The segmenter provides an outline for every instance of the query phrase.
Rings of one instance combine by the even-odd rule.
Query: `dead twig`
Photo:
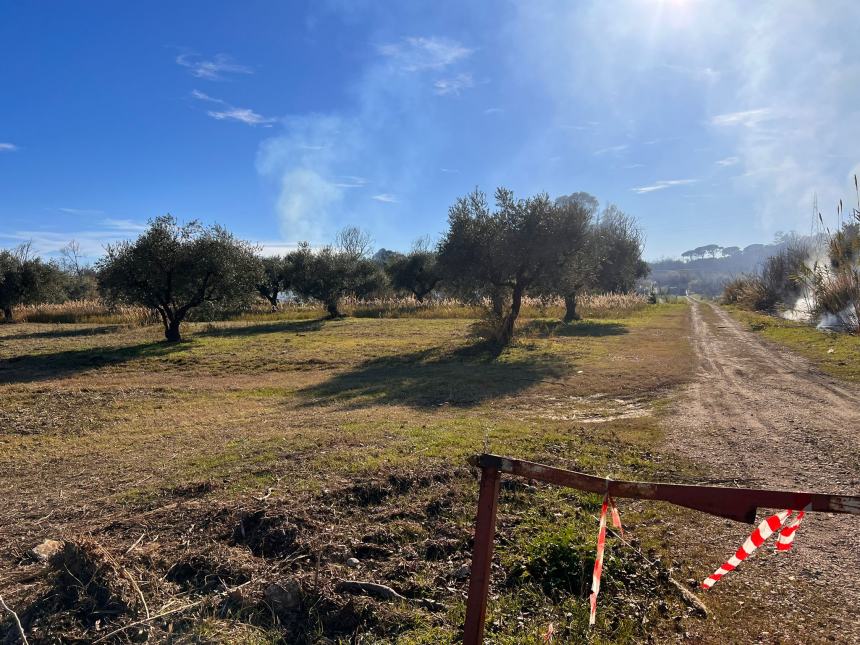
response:
[[[170,610],[164,611],[150,617],[130,623],[111,632],[92,642],[97,643],[103,642],[114,636],[131,628],[143,625],[157,619],[196,607],[202,604],[211,598],[211,596],[207,596],[196,601]],[[252,581],[249,581],[242,584],[215,594],[216,597],[228,595],[248,585]]]
[[[408,599],[398,593],[393,589],[385,585],[370,582],[349,580],[342,580],[337,583],[336,588],[337,592],[357,592],[364,593],[385,600],[396,600],[408,602]]]
[[[138,546],[143,539],[146,534],[145,535],[145,531],[137,540],[136,542],[129,547],[125,553],[126,555],[128,554]]]
[[[21,638],[24,645],[29,645],[29,643],[21,623],[19,617],[16,612],[11,609],[5,602],[1,594],[0,597],[0,606],[9,613],[12,617],[16,625]]]
[[[144,596],[141,590],[133,576],[102,546],[96,542],[94,542],[97,546],[113,564],[126,578],[132,585],[139,597],[144,608],[148,620],[150,616],[149,609]]]
[[[270,487],[268,487],[264,495],[260,497],[257,497],[253,498],[259,501],[264,501],[269,498],[272,494],[274,490],[274,488]]]

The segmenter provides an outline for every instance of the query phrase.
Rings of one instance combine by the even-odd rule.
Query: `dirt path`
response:
[[[807,360],[768,343],[746,331],[723,310],[711,304],[692,301],[692,338],[698,362],[697,378],[684,392],[668,433],[670,449],[707,466],[713,478],[731,478],[756,487],[780,487],[856,494],[860,489],[860,388],[839,382],[819,372]],[[722,640],[719,631],[732,629],[725,616],[733,616],[731,622],[752,625],[749,641],[778,642],[860,642],[860,587],[856,584],[860,565],[860,516],[813,514],[802,524],[792,553],[774,555],[771,549],[743,565],[708,594],[716,603],[733,607],[696,635],[705,640]],[[713,555],[708,567],[714,569],[738,546],[750,529],[743,525],[711,519],[696,520],[704,548]]]

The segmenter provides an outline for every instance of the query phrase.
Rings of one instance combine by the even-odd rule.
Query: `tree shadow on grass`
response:
[[[463,408],[476,406],[483,401],[515,394],[548,379],[558,379],[570,372],[572,366],[561,360],[553,360],[544,354],[526,358],[506,358],[491,344],[481,343],[452,351],[439,347],[393,356],[371,359],[322,383],[299,390],[298,394],[307,399],[306,405],[339,404],[347,408],[358,408],[376,405],[404,405],[416,408],[430,408],[446,405]]]
[[[38,354],[24,354],[0,360],[0,384],[25,383],[60,378],[95,369],[117,365],[141,359],[162,357],[183,349],[183,343],[150,342],[124,347],[102,347]]]
[[[323,318],[319,319],[286,321],[281,321],[259,324],[213,327],[196,333],[195,335],[219,337],[250,336],[261,334],[279,333],[283,332],[290,333],[301,333],[321,330],[328,319]]]
[[[569,323],[556,320],[530,320],[520,328],[520,332],[523,336],[534,337],[599,337],[626,334],[630,332],[625,325],[614,322],[607,322],[596,320],[582,320]]]
[[[105,326],[69,329],[64,329],[60,328],[40,331],[28,332],[23,332],[4,336],[0,336],[0,342],[10,340],[51,339],[68,338],[106,334],[114,332],[121,328],[121,326],[115,325]]]

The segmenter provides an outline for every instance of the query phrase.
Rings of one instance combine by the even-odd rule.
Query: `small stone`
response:
[[[287,615],[296,610],[300,607],[302,599],[302,593],[301,588],[297,582],[293,580],[284,580],[283,582],[271,584],[265,591],[264,595],[267,602],[271,607],[274,613],[280,617]]]
[[[350,558],[346,560],[346,565],[349,567],[353,568],[357,568],[361,564],[359,560],[353,557]]]
[[[64,545],[64,542],[57,540],[49,539],[31,549],[30,554],[34,559],[41,562],[45,562],[61,551]]]
[[[454,573],[454,578],[458,580],[464,580],[470,577],[470,568],[468,564],[464,564],[458,568]]]

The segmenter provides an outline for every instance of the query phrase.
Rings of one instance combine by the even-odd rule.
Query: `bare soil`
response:
[[[807,360],[747,332],[722,309],[710,303],[691,302],[692,338],[698,363],[696,380],[685,388],[670,419],[667,440],[670,449],[709,468],[710,474],[742,485],[856,494],[860,488],[860,388],[824,375]],[[817,513],[806,516],[791,552],[777,554],[767,545],[703,597],[715,607],[716,620],[692,626],[688,639],[711,642],[734,642],[742,632],[750,642],[860,642],[860,591],[856,582],[860,564],[860,517]],[[739,546],[751,530],[748,526],[691,513],[687,535],[700,555],[702,578],[718,567]],[[761,508],[759,519],[771,511]]]

